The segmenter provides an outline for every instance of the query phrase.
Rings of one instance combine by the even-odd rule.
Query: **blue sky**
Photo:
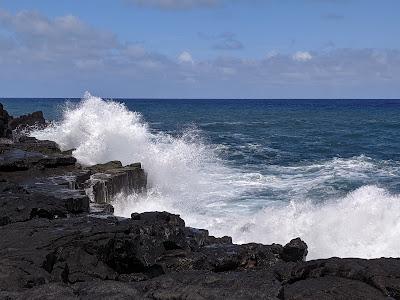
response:
[[[102,97],[169,98],[400,98],[400,0],[163,0],[0,0],[0,97],[80,97],[87,90]]]

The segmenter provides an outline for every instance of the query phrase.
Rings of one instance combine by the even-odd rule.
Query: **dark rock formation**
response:
[[[6,110],[4,110],[3,106],[0,102],[0,138],[10,138],[12,134],[12,132],[8,124],[11,119],[11,118]]]
[[[42,112],[41,111],[37,111],[30,114],[24,115],[14,118],[12,118],[9,122],[9,126],[11,130],[17,130],[15,129],[21,130],[25,129],[31,126],[35,126],[38,128],[42,128],[46,126],[46,122]]]
[[[34,168],[35,169],[56,168],[62,166],[68,166],[75,165],[76,159],[69,155],[62,154],[58,147],[54,142],[46,141],[40,141],[33,138],[25,138],[19,138],[19,141],[12,143],[0,144],[0,172],[11,172],[27,170]]]
[[[284,246],[276,244],[264,245],[255,243],[240,245],[233,244],[230,237],[212,237],[207,230],[187,227],[180,216],[164,212],[132,213],[130,220],[113,216],[113,207],[107,203],[118,192],[142,191],[146,186],[146,175],[139,164],[123,167],[119,161],[86,168],[79,167],[70,153],[61,151],[56,144],[50,141],[39,141],[33,138],[21,137],[18,141],[0,144],[0,299],[349,299],[400,299],[400,259],[393,258],[369,260],[332,258],[306,262],[307,244],[297,237]],[[95,195],[96,203],[89,203],[88,190]]]
[[[30,127],[34,126],[37,128],[44,128],[46,125],[46,121],[41,111],[34,112],[30,114],[24,115],[17,117],[11,117],[0,102],[0,138],[12,138],[12,131],[15,130],[19,131],[27,129]]]
[[[154,213],[134,214],[131,219],[99,218],[81,214],[69,219],[60,214],[58,218],[37,215],[24,221],[15,219],[0,228],[0,267],[2,271],[0,278],[0,298],[20,299],[34,297],[69,297],[73,299],[113,298],[142,299],[219,299],[223,297],[230,299],[384,299],[388,297],[400,299],[400,259],[383,259],[369,260],[337,258],[306,262],[284,262],[284,248],[280,245],[263,245],[257,244],[235,245],[228,240],[210,237],[206,231],[187,228],[179,216],[166,213]]]
[[[305,242],[300,239],[301,238],[297,238],[292,240],[288,244],[284,246],[282,254],[282,257],[285,261],[290,262],[304,261],[305,260],[308,253],[308,248]]]
[[[119,193],[129,194],[133,192],[141,192],[145,189],[147,182],[147,177],[140,163],[134,164],[124,167],[122,165],[120,161],[114,161],[106,164],[96,165],[88,168],[93,175],[90,178],[91,186],[91,196],[93,201],[97,203],[108,203]]]

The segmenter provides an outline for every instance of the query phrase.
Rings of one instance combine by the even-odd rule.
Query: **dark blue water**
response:
[[[294,166],[337,158],[350,158],[363,155],[371,159],[396,164],[400,157],[400,139],[398,135],[400,128],[400,100],[173,100],[157,100],[113,99],[124,104],[131,110],[140,112],[153,130],[168,132],[175,135],[190,127],[194,127],[201,131],[202,136],[211,143],[226,146],[221,154],[229,163],[250,169],[259,169],[261,165],[271,165]],[[11,114],[16,115],[27,113],[36,110],[42,110],[48,120],[57,120],[61,118],[64,101],[79,102],[81,99],[3,99],[2,101]],[[393,190],[399,190],[400,185],[398,178],[377,178],[368,181],[382,184]],[[343,189],[351,189],[354,184],[350,184]]]
[[[327,255],[354,255],[368,257],[391,255],[400,249],[399,245],[393,245],[389,240],[394,236],[400,235],[400,211],[393,215],[385,215],[391,210],[400,208],[399,194],[400,188],[400,100],[147,100],[113,99],[118,102],[124,103],[129,110],[139,112],[153,133],[165,133],[178,138],[188,131],[195,132],[202,145],[209,145],[217,155],[219,163],[230,170],[225,176],[227,180],[218,179],[221,185],[231,185],[233,192],[220,197],[214,187],[209,197],[219,198],[212,205],[208,202],[203,207],[218,207],[225,212],[212,218],[218,225],[209,225],[218,233],[228,233],[240,240],[248,241],[241,233],[246,232],[252,238],[260,236],[260,241],[273,241],[281,236],[288,238],[295,234],[302,235],[311,242],[316,257]],[[67,100],[77,104],[80,99],[2,99],[2,103],[11,114],[17,115],[41,109],[48,119],[58,121],[62,119],[62,108]],[[228,213],[241,225],[232,232],[217,223],[218,219],[226,220]],[[381,231],[385,231],[384,239],[377,244],[357,241],[358,234],[365,240]],[[176,210],[192,218],[194,225],[202,224],[192,212],[198,208]],[[321,230],[338,226],[338,232],[333,232],[325,241],[322,233],[317,228],[321,222]],[[250,210],[252,218],[249,224],[240,219],[240,211],[248,216]],[[220,168],[206,174],[220,179]],[[328,250],[328,243],[334,243],[340,250]],[[353,209],[356,215],[345,216],[346,212]],[[195,191],[192,199],[203,199]],[[386,226],[388,221],[391,229],[399,226],[393,233]],[[340,243],[348,239],[348,244],[341,248]],[[189,200],[186,194],[179,203]],[[179,198],[181,194],[177,193],[170,197]],[[204,176],[199,176],[198,181],[204,181]],[[181,206],[177,205],[166,208],[171,209]],[[188,192],[182,188],[182,195]],[[266,223],[260,227],[260,220]],[[354,225],[354,232],[348,229]],[[302,225],[306,230],[298,230]],[[366,205],[371,209],[364,211]],[[362,232],[364,227],[369,232]]]

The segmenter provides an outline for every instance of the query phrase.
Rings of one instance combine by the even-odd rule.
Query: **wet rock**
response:
[[[68,212],[73,214],[77,214],[87,212],[89,212],[89,198],[85,195],[81,195],[83,196],[77,197],[77,196],[65,199],[65,206]]]
[[[110,204],[102,204],[92,203],[90,206],[90,211],[91,215],[108,216],[113,216],[114,212],[114,207]]]
[[[55,142],[46,140],[37,140],[37,139],[33,137],[32,137],[23,136],[19,137],[18,142],[12,147],[27,151],[32,152],[40,153],[45,155],[58,154],[63,154],[67,156],[71,156],[71,154],[66,154],[62,153],[59,147]]]
[[[11,119],[11,118],[7,111],[5,110],[4,109],[2,104],[0,102],[0,138],[11,138],[12,134],[12,131],[8,124]]]
[[[89,169],[93,174],[98,173],[103,173],[110,170],[122,168],[123,166],[121,162],[119,161],[110,161],[110,162],[103,164],[99,164],[88,167],[87,169]]]
[[[89,168],[92,172],[97,172],[90,177],[91,195],[92,201],[96,203],[109,203],[119,193],[129,194],[135,192],[141,192],[146,189],[147,183],[147,177],[140,164],[138,164],[122,167],[121,163],[117,161],[101,165],[97,165]]]
[[[40,111],[36,111],[36,112],[18,117],[12,118],[8,123],[11,130],[22,130],[32,126],[35,126],[39,128],[42,128],[46,126],[46,122],[44,118],[43,113]]]
[[[283,260],[290,262],[304,261],[308,253],[308,248],[306,243],[299,238],[297,238],[292,240],[287,244],[283,247],[283,251],[281,255]]]

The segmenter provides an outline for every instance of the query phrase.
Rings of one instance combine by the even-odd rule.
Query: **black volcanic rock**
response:
[[[147,177],[140,164],[124,166],[118,161],[84,168],[77,164],[71,152],[62,152],[56,143],[23,136],[0,144],[0,299],[225,299],[400,299],[400,258],[384,258],[371,260],[334,258],[309,261],[305,261],[308,251],[306,243],[299,238],[294,239],[284,246],[276,244],[266,245],[253,243],[240,245],[234,244],[231,237],[214,237],[206,230],[187,227],[180,216],[164,212],[132,213],[130,219],[114,217],[110,202],[115,194],[146,191]],[[7,135],[7,126],[0,122],[0,134]],[[5,120],[10,116],[0,107],[0,119]],[[90,197],[98,203],[90,203]]]
[[[319,277],[297,282],[285,288],[281,296],[284,299],[307,299],[311,300],[330,299],[357,299],[361,300],[368,299],[373,300],[384,299],[388,299],[388,297],[384,296],[382,292],[364,282],[337,277],[325,276],[327,277]]]
[[[297,238],[292,240],[287,244],[283,247],[282,256],[283,260],[290,262],[304,261],[305,260],[308,253],[308,248],[306,243],[299,238]]]
[[[11,118],[7,111],[5,110],[4,109],[2,104],[0,102],[0,138],[10,138],[12,135],[12,131],[8,124],[10,123]]]
[[[30,114],[24,115],[10,119],[8,123],[11,130],[22,130],[27,128],[31,126],[35,126],[39,128],[42,128],[46,126],[46,122],[42,112],[41,111],[37,111]]]
[[[92,195],[91,196],[94,202],[101,204],[110,203],[114,197],[119,193],[129,194],[135,192],[142,192],[146,189],[147,181],[147,175],[141,167],[140,163],[130,165],[123,167],[121,162],[117,161],[112,161],[105,164],[101,164],[85,168],[93,174],[90,178]]]

